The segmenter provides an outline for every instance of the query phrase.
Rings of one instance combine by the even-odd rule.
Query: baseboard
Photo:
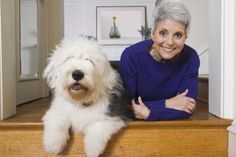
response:
[[[235,119],[232,123],[232,125],[227,128],[228,131],[236,136],[236,121]]]
[[[235,147],[236,143],[236,121],[235,119],[231,126],[230,125],[227,129],[229,133],[228,134],[229,138],[228,147],[228,157],[235,157],[236,155],[236,151]]]

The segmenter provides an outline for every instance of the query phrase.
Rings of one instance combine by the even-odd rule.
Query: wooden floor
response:
[[[129,123],[127,127],[115,135],[109,143],[102,157],[173,157],[228,157],[228,133],[227,128],[231,123],[231,121],[218,118],[208,113],[208,104],[199,101],[197,109],[194,114],[189,120],[169,121],[160,121],[151,123],[137,120]],[[50,99],[42,99],[29,103],[18,106],[16,115],[0,123],[0,156],[9,157],[34,157],[38,156],[49,157],[55,157],[45,152],[42,144],[43,126],[41,119],[49,107]],[[71,131],[70,136],[66,149],[58,156],[63,157],[71,157],[78,156],[85,157],[83,142],[84,135],[80,133],[72,132]]]
[[[39,99],[39,100],[24,104],[21,105],[17,107],[17,114],[14,116],[8,119],[4,120],[6,122],[41,122],[42,117],[45,113],[48,108],[49,108],[50,104],[50,98],[46,98],[42,99]],[[220,119],[215,116],[211,114],[209,114],[208,109],[208,104],[200,101],[198,101],[197,109],[196,110],[192,117],[191,116],[190,120],[208,120],[213,119],[215,120]]]

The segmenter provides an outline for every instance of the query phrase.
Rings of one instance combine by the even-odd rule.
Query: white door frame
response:
[[[209,0],[209,61],[209,112],[219,117],[229,119],[233,119],[235,114],[234,107],[236,102],[235,99],[235,91],[236,93],[235,86],[236,75],[235,60],[236,60],[234,43],[236,43],[235,36],[235,21],[236,17],[234,13],[235,7],[234,0]],[[220,9],[223,12],[219,12]]]
[[[15,64],[16,62],[15,53],[16,49],[15,47],[16,43],[15,32],[15,0],[7,0],[2,1],[2,0],[0,2],[0,120],[2,120],[11,116],[15,114],[16,112],[16,68]]]
[[[222,118],[230,119],[234,119],[233,124],[228,128],[229,134],[228,149],[228,153],[229,157],[235,157],[236,155],[235,147],[236,143],[236,95],[235,97],[236,89],[236,82],[235,84],[236,76],[236,54],[235,56],[236,48],[236,30],[236,4],[235,0],[209,0],[209,37],[209,112],[214,114]],[[219,10],[223,11],[221,13],[217,12]]]
[[[17,33],[15,28],[16,22],[16,8],[18,0],[0,0],[0,121],[14,115],[16,112],[16,63],[17,65],[16,58],[16,44],[17,46],[16,39]],[[61,40],[63,33],[63,24],[61,23],[63,20],[62,11],[63,13],[63,0],[52,1],[48,1],[42,0],[41,4],[46,6],[42,12],[42,16],[46,17],[45,24],[45,28],[40,28],[44,30],[42,36],[44,36],[43,47],[43,52],[45,52],[41,58],[42,64],[41,70],[43,70],[47,62],[46,59],[49,53],[54,49],[56,44]],[[49,90],[46,85],[45,80],[44,82],[43,93],[43,97],[48,96]]]
[[[17,105],[44,97],[48,95],[45,89],[46,84],[42,78],[42,73],[46,63],[47,53],[48,52],[47,43],[47,1],[40,1],[36,0],[33,2],[22,2],[22,3],[18,0],[16,2],[16,16],[15,18],[17,22],[16,23],[16,38],[17,36],[16,43],[16,52],[17,66],[16,64],[17,70],[16,68],[17,73],[16,86],[16,99]],[[37,19],[37,43],[35,43],[37,46],[38,59],[37,57],[38,65],[37,64],[38,71],[38,76],[36,77],[33,76],[21,77],[21,63],[23,62],[21,59],[21,32],[20,26],[21,24],[21,10],[20,12],[21,5],[26,7],[30,7],[35,6],[35,2],[37,7],[37,15],[36,13]],[[36,90],[33,92],[31,91]]]
[[[224,28],[222,32],[223,40],[222,42],[224,46],[223,50],[224,54],[224,59],[223,70],[224,68],[223,87],[224,87],[222,92],[223,94],[223,116],[227,118],[234,119],[231,126],[228,127],[228,135],[229,139],[228,144],[228,156],[231,157],[235,157],[236,155],[235,144],[236,146],[236,95],[235,97],[236,89],[236,82],[235,84],[236,76],[236,53],[235,55],[236,49],[236,30],[235,32],[236,26],[236,2],[233,0],[226,0],[222,3],[223,17],[224,21],[223,24],[224,24],[223,28]]]
[[[236,7],[235,4],[235,0],[226,0],[222,1],[222,28],[221,32],[222,36],[222,44],[223,60],[222,69],[223,67],[223,83],[222,81],[223,91],[223,103],[222,116],[223,118],[234,119],[236,114],[235,110],[236,102],[235,93],[236,95],[236,82],[235,84],[236,76],[236,54],[235,56],[236,49],[236,45],[235,47],[236,41],[236,30],[235,32],[236,26],[236,18],[235,11]]]

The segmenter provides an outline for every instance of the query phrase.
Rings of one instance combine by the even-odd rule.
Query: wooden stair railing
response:
[[[112,140],[108,143],[105,153],[100,157],[227,157],[228,141],[228,133],[226,129],[232,122],[228,120],[186,120],[182,121],[172,121],[150,122],[136,121],[130,122],[128,126],[117,134],[113,136]],[[48,157],[55,156],[44,152],[42,144],[42,139],[43,127],[42,123],[24,123],[0,122],[0,156],[5,157]],[[65,150],[57,156],[63,157],[65,156],[72,157],[85,157],[83,149],[83,134],[71,133],[71,137]]]

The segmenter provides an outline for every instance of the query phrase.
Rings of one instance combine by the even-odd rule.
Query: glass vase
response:
[[[109,38],[120,38],[121,36],[119,32],[119,30],[117,26],[116,25],[115,21],[114,20],[113,25],[110,30],[109,36],[111,37]]]

